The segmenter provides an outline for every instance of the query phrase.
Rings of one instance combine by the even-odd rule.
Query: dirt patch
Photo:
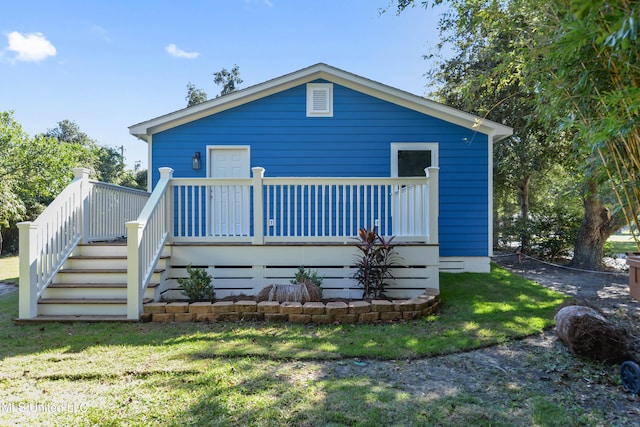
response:
[[[0,282],[0,295],[1,295],[15,291],[19,288],[18,287],[12,284],[9,284]]]
[[[605,314],[610,321],[621,328],[625,329],[630,336],[631,350],[640,357],[640,303],[629,296],[628,273],[621,270],[626,268],[624,261],[618,260],[609,260],[608,264],[612,271],[602,272],[589,272],[563,267],[558,267],[529,258],[524,258],[520,263],[516,256],[505,256],[494,259],[498,264],[516,274],[521,275],[544,286],[596,307]]]
[[[636,426],[640,417],[640,399],[624,390],[619,379],[619,365],[595,363],[572,355],[551,329],[539,335],[471,352],[416,360],[383,361],[367,360],[349,360],[322,362],[325,377],[339,378],[366,377],[373,383],[408,393],[420,404],[427,406],[437,400],[450,399],[456,411],[472,411],[478,408],[493,408],[485,415],[490,419],[499,417],[508,424],[529,425],[531,420],[521,419],[520,408],[535,406],[538,401],[554,395],[553,403],[576,415],[576,425],[592,424],[589,417],[605,421],[607,425]],[[613,323],[627,330],[631,338],[633,352],[640,358],[640,303],[629,297],[628,274],[617,271],[606,274],[577,271],[555,267],[529,259],[520,264],[515,256],[495,259],[501,266],[554,290],[588,302],[600,308]],[[466,405],[467,400],[475,403]]]

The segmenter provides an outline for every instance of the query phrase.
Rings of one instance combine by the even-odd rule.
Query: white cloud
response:
[[[8,41],[9,45],[7,50],[18,53],[15,60],[29,62],[37,62],[45,59],[50,56],[55,56],[57,52],[55,46],[45,38],[43,34],[40,33],[24,34],[14,31],[8,35]]]
[[[166,47],[166,51],[172,56],[178,58],[194,59],[198,57],[200,54],[199,52],[187,52],[178,48],[175,44],[170,44]]]

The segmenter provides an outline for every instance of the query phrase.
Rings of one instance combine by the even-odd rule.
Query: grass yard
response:
[[[0,298],[0,425],[110,425],[114,426],[191,425],[313,426],[318,425],[428,425],[427,401],[414,398],[402,390],[387,386],[365,375],[334,376],[327,371],[327,361],[336,361],[337,366],[375,359],[406,360],[469,350],[536,333],[551,326],[554,310],[566,298],[494,266],[491,274],[441,274],[442,310],[440,315],[414,322],[371,325],[322,325],[315,326],[261,323],[168,324],[148,323],[45,324],[18,326],[11,321],[17,316],[17,291]],[[533,415],[523,418],[523,425],[530,424]],[[463,399],[457,405],[476,405]]]
[[[18,284],[19,268],[19,260],[17,256],[11,256],[7,257],[3,256],[0,259],[0,282],[11,283]]]
[[[607,248],[608,252],[615,254],[624,254],[628,252],[638,252],[638,248],[635,243],[632,236],[629,234],[616,234],[611,236],[607,241]]]

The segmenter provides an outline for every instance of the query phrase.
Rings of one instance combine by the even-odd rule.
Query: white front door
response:
[[[216,236],[248,236],[250,227],[249,220],[250,197],[249,199],[250,186],[225,185],[223,186],[213,186],[211,193],[211,229]],[[214,147],[209,149],[209,177],[216,178],[248,178],[250,167],[250,155],[248,147]]]

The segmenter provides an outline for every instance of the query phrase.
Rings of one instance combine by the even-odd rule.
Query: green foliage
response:
[[[60,121],[56,128],[48,130],[45,136],[54,138],[59,142],[59,146],[72,147],[77,154],[77,162],[79,166],[86,167],[92,171],[91,177],[103,182],[119,185],[123,185],[135,188],[146,189],[146,183],[142,187],[138,177],[138,171],[126,171],[123,157],[118,148],[100,145],[96,141],[80,130],[79,126],[74,122],[67,120]]]
[[[294,279],[290,280],[290,284],[297,284],[312,283],[321,288],[324,278],[318,275],[318,270],[307,270],[304,266],[300,266],[295,274]]]
[[[1,112],[0,117],[0,190],[2,201],[0,205],[0,227],[10,226],[18,221],[34,219],[55,197],[71,180],[73,176],[72,168],[77,166],[82,153],[72,147],[59,143],[56,139],[41,135],[32,138],[22,131],[21,127],[13,118],[13,112]]]
[[[187,96],[184,98],[187,102],[187,107],[191,107],[191,106],[206,102],[208,97],[207,93],[203,90],[198,88],[193,84],[190,81],[187,86]]]
[[[640,23],[640,5],[637,1],[623,0],[612,2],[604,0],[555,0],[541,8],[546,25],[541,25],[540,30],[545,42],[538,45],[535,53],[538,59],[536,65],[547,78],[540,80],[541,104],[546,106],[537,111],[551,123],[558,123],[572,135],[576,144],[589,160],[594,159],[599,167],[588,169],[597,182],[608,182],[632,231],[640,230],[640,123],[640,50],[638,46]],[[634,235],[637,244],[640,236]]]
[[[146,189],[146,172],[138,171],[125,171],[122,156],[116,149],[99,145],[80,130],[77,124],[68,120],[60,121],[57,127],[34,137],[27,135],[13,117],[13,112],[0,112],[0,233],[8,236],[4,243],[5,248],[15,252],[18,244],[15,224],[20,221],[34,220],[45,208],[73,179],[73,167],[87,167],[93,171],[92,177],[116,184],[127,184],[132,187]]]
[[[493,145],[495,192],[510,200],[517,209],[514,213],[524,222],[528,221],[531,202],[531,193],[536,191],[536,186],[546,186],[546,181],[540,180],[558,163],[572,163],[573,157],[569,155],[570,145],[561,135],[551,138],[545,124],[535,112],[538,107],[536,96],[537,86],[524,65],[530,60],[527,47],[536,41],[536,10],[528,8],[516,1],[499,2],[491,0],[451,0],[449,10],[442,15],[439,25],[441,39],[439,47],[449,46],[453,48],[454,55],[443,60],[430,56],[432,67],[427,73],[437,88],[431,95],[443,103],[513,127],[514,135]],[[409,0],[398,0],[397,5],[399,12],[415,4]],[[442,2],[436,1],[423,1],[422,6],[433,6]],[[527,247],[530,243],[521,235],[520,245]],[[503,201],[497,201],[496,206],[501,206]]]
[[[222,86],[222,88],[219,96],[223,96],[231,93],[236,91],[238,86],[244,82],[240,77],[239,65],[234,65],[230,72],[226,68],[222,68],[220,71],[213,73],[214,77],[214,83]]]
[[[577,214],[570,209],[558,204],[553,206],[552,209],[532,212],[531,216],[527,222],[518,217],[510,224],[502,229],[504,241],[518,241],[524,234],[530,243],[527,252],[539,259],[554,260],[568,255],[573,248],[581,221],[581,215]]]
[[[215,301],[215,291],[212,283],[212,278],[203,268],[192,268],[190,263],[186,268],[189,275],[189,278],[178,278],[177,281],[181,286],[183,292],[188,299],[192,301]]]
[[[503,197],[495,205],[506,207],[514,201],[510,191],[517,196],[515,201],[521,221],[526,224],[530,217],[530,193],[537,190],[534,186],[548,186],[541,178],[558,163],[577,172],[569,180],[583,183],[581,194],[584,200],[584,232],[579,233],[576,242],[574,263],[581,259],[596,260],[601,249],[600,245],[617,226],[617,218],[603,226],[593,210],[604,207],[595,201],[616,199],[611,205],[616,212],[618,204],[629,223],[636,223],[634,230],[640,229],[640,89],[640,50],[638,44],[640,6],[636,1],[578,0],[427,0],[418,2],[424,7],[445,3],[450,7],[441,15],[439,48],[453,47],[454,56],[439,63],[427,74],[441,84],[436,94],[445,103],[512,126],[515,135],[494,145],[494,173],[496,193]],[[412,0],[396,0],[398,13],[418,3]],[[526,232],[520,239],[521,246],[529,248]]]
[[[394,237],[387,239],[377,233],[375,227],[371,230],[361,228],[358,233],[359,241],[356,245],[360,252],[355,264],[357,270],[354,277],[363,288],[363,299],[368,299],[384,297],[384,292],[394,278],[391,272],[392,267],[401,265],[402,259],[395,249],[396,244],[392,244]]]

